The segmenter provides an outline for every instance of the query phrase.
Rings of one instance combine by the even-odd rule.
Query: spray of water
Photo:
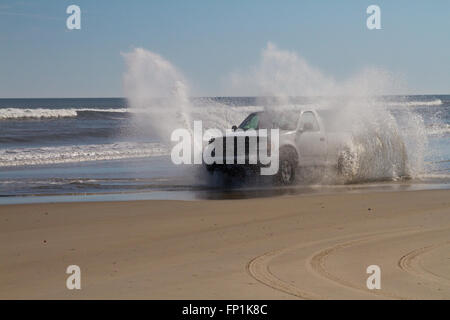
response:
[[[259,65],[245,72],[233,73],[231,79],[234,88],[245,88],[259,96],[268,96],[273,97],[266,107],[276,109],[281,112],[283,106],[295,106],[297,97],[310,97],[316,109],[330,109],[333,118],[328,121],[328,128],[330,137],[346,133],[350,133],[340,156],[339,163],[346,182],[363,181],[381,179],[396,179],[406,176],[415,176],[422,171],[427,142],[426,132],[422,118],[410,110],[406,105],[397,107],[395,116],[382,96],[402,91],[404,84],[400,77],[395,76],[388,71],[377,68],[367,68],[346,80],[338,82],[310,65],[295,53],[279,49],[270,42],[262,52]]]
[[[193,120],[202,120],[205,128],[211,127],[224,129],[240,122],[249,112],[265,108],[273,108],[275,112],[282,112],[284,106],[304,108],[298,102],[298,97],[310,97],[308,108],[333,110],[333,128],[328,128],[330,136],[346,133],[350,133],[339,159],[346,181],[364,181],[376,179],[395,179],[408,175],[415,175],[423,170],[423,163],[427,141],[423,120],[406,107],[396,107],[395,117],[388,105],[380,96],[402,91],[403,84],[399,79],[387,71],[374,68],[368,68],[344,81],[337,81],[309,65],[304,59],[293,52],[279,49],[270,42],[262,52],[259,64],[247,71],[232,73],[231,81],[232,88],[239,88],[239,94],[266,97],[258,106],[248,107],[232,107],[206,102],[194,108],[189,99],[189,90],[186,80],[177,69],[161,56],[143,49],[137,49],[124,55],[127,67],[124,77],[124,86],[130,107],[141,111],[135,122],[142,128],[150,128],[164,143],[168,140],[173,129],[182,127],[190,129]]]
[[[189,129],[191,128],[190,114],[191,106],[189,99],[189,89],[186,81],[181,73],[169,62],[159,55],[141,48],[136,48],[132,52],[123,54],[126,64],[127,69],[123,78],[123,85],[129,106],[136,115],[134,120],[136,125],[141,131],[157,137],[163,142],[168,143],[172,131],[177,128],[183,127]]]

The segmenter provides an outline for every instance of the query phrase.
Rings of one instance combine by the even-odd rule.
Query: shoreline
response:
[[[286,299],[450,299],[450,249],[450,190],[420,191],[371,192],[348,194],[321,194],[237,200],[195,201],[145,200],[141,201],[22,204],[0,206],[0,258],[2,271],[0,275],[0,299]],[[371,291],[365,288],[368,265],[380,265],[382,290]],[[81,270],[81,290],[67,290],[65,269],[70,265],[78,265]]]
[[[8,195],[0,195],[0,206],[16,204],[61,203],[100,202],[141,201],[151,200],[190,201],[213,200],[226,200],[264,198],[268,198],[284,196],[296,196],[346,194],[374,192],[422,191],[431,190],[445,190],[450,189],[450,184],[446,182],[419,181],[415,181],[409,182],[397,181],[376,181],[363,183],[331,185],[321,184],[315,184],[303,185],[299,184],[291,186],[275,186],[263,187],[253,186],[243,187],[239,186],[233,187],[213,187],[199,186],[195,188],[190,188],[178,186],[145,190],[137,190],[110,192],[91,192],[40,194]]]

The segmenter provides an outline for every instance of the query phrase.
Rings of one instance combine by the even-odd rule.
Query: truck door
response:
[[[300,161],[300,165],[305,166],[321,166],[326,164],[327,150],[327,145],[326,136],[324,130],[320,127],[315,114],[311,111],[304,111],[299,120],[299,124],[297,132],[296,141],[300,155],[299,154]]]

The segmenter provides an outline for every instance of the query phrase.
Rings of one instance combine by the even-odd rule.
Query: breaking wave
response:
[[[450,134],[450,124],[446,123],[445,124],[441,124],[437,123],[439,124],[434,124],[428,127],[427,130],[427,134],[437,136],[442,136],[448,134]]]
[[[11,108],[0,108],[0,120],[9,120],[32,119],[38,119],[61,118],[71,118],[84,115],[88,116],[89,115],[100,116],[103,114],[119,113],[122,114],[130,112],[127,108],[109,109],[85,108],[50,109],[40,108],[33,109]]]
[[[443,104],[443,102],[439,99],[434,99],[436,100],[426,101],[419,101],[421,100],[413,101],[392,101],[386,102],[386,105],[390,107],[404,107],[402,106],[410,107],[429,106],[439,106]]]
[[[139,143],[121,142],[110,144],[98,144],[70,146],[47,147],[27,148],[20,148],[0,150],[0,167],[7,167],[31,165],[40,165],[64,163],[71,163],[88,161],[111,160],[148,157],[165,155],[169,154],[168,148],[160,143]]]

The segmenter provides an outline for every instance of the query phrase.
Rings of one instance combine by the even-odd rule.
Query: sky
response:
[[[0,98],[77,97],[120,97],[124,95],[122,81],[125,65],[122,53],[141,47],[159,54],[176,66],[188,78],[194,96],[230,96],[235,95],[226,83],[230,74],[257,64],[262,50],[270,42],[283,49],[295,52],[316,68],[337,80],[344,80],[364,67],[379,67],[402,76],[407,84],[407,91],[398,94],[450,94],[450,0],[421,1],[415,0],[378,1],[352,0],[345,1],[321,0],[302,1],[230,0],[196,0],[188,1],[132,0],[58,0],[22,1],[0,0]],[[81,30],[68,30],[66,26],[66,8],[73,3],[81,8]],[[377,4],[381,10],[381,30],[369,30],[366,25],[367,6]]]

